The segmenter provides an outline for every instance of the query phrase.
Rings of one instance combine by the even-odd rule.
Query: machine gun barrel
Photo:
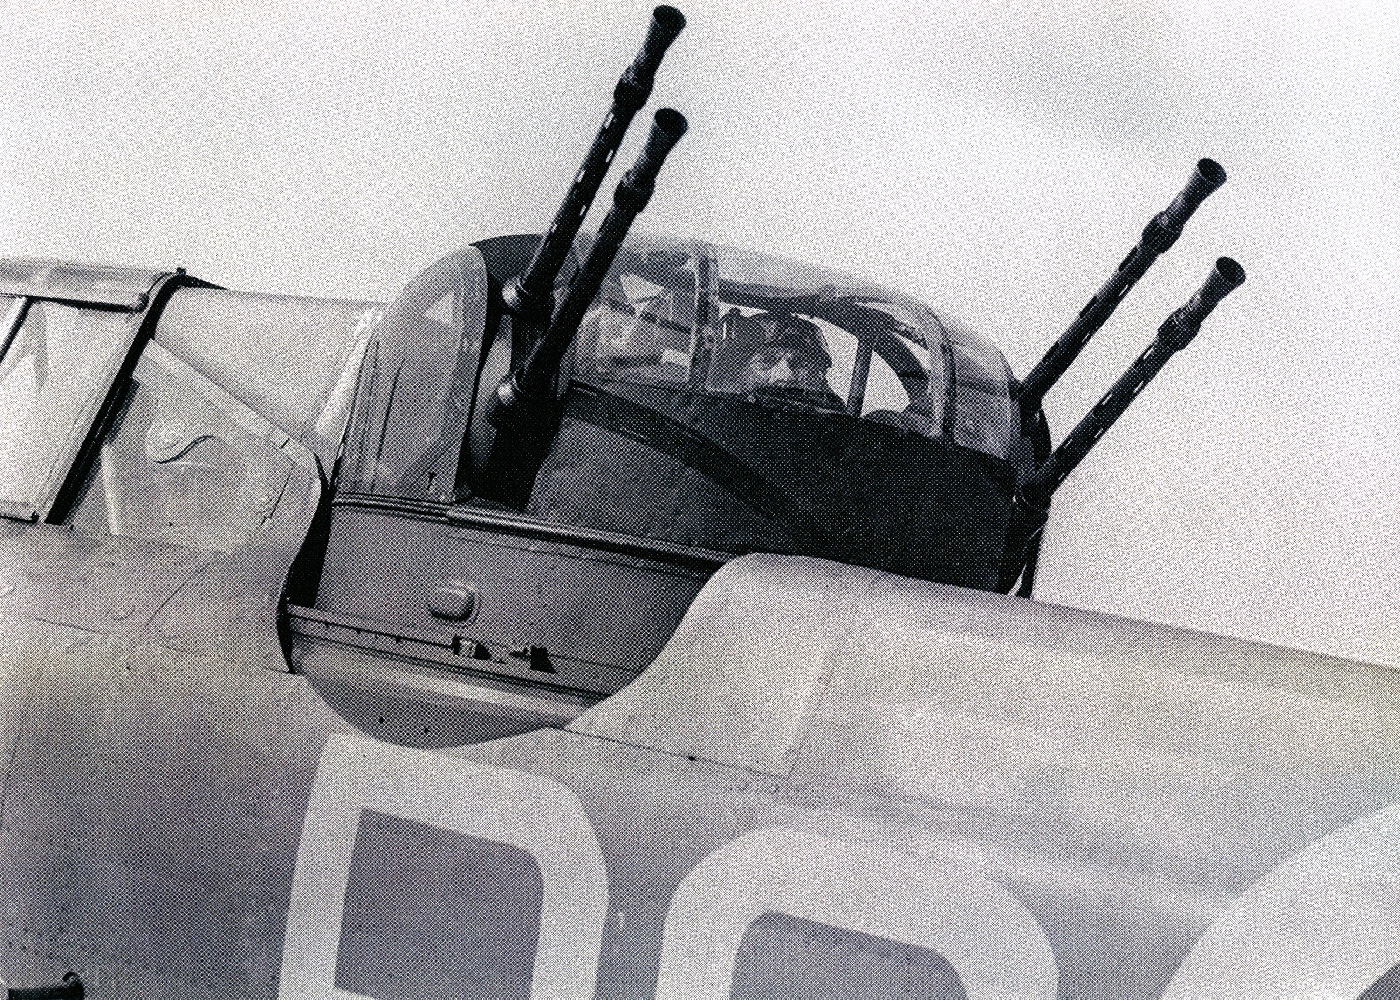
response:
[[[585,216],[636,112],[645,104],[651,92],[656,71],[667,49],[687,23],[683,14],[674,7],[663,5],[655,8],[650,26],[641,50],[615,86],[612,105],[568,192],[525,271],[507,284],[503,291],[505,303],[512,313],[535,323],[547,322],[552,311],[554,283]]]
[[[544,406],[553,401],[553,386],[565,353],[589,305],[597,294],[635,217],[644,209],[653,193],[656,177],[667,155],[687,130],[687,121],[680,112],[668,108],[657,111],[652,129],[636,164],[624,176],[614,194],[614,200],[589,254],[577,272],[545,332],[525,359],[496,389],[490,420],[498,427],[538,418]]]
[[[1179,237],[1186,222],[1207,196],[1226,182],[1226,172],[1212,159],[1201,159],[1186,186],[1167,207],[1148,223],[1139,242],[1020,385],[1018,392],[1024,423],[1028,423],[1039,408],[1044,395],[1066,371],[1092,336],[1109,318],[1119,303],[1162,253],[1169,249]]]
[[[1045,512],[1054,492],[1133,401],[1173,354],[1188,345],[1198,332],[1203,321],[1222,299],[1245,280],[1245,270],[1231,258],[1221,257],[1203,287],[1162,324],[1154,341],[1036,471],[1022,485],[1018,498],[1035,511]]]

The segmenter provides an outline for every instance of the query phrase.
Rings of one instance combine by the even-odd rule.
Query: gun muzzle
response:
[[[1211,313],[1224,297],[1244,282],[1245,274],[1243,267],[1232,258],[1221,257],[1205,283],[1187,303],[1173,313],[1159,329],[1158,338],[1174,351],[1184,348],[1194,339],[1206,317]]]
[[[686,25],[686,18],[677,8],[662,4],[654,9],[653,16],[641,49],[631,65],[624,72],[615,90],[615,100],[631,105],[634,112],[644,106],[653,86],[655,74],[668,48]],[[619,92],[625,90],[629,91],[625,96]]]
[[[1245,280],[1244,270],[1233,258],[1221,257],[1203,287],[1162,324],[1154,341],[1036,471],[1021,486],[1016,500],[1032,512],[1046,512],[1053,494],[1089,451],[1126,410],[1175,352],[1187,346],[1197,334],[1203,321],[1222,299]]]
[[[596,296],[635,217],[645,208],[654,192],[655,181],[665,159],[687,130],[687,121],[680,112],[665,107],[655,114],[654,124],[637,162],[624,176],[614,194],[614,202],[585,261],[578,270],[544,334],[522,364],[497,387],[489,418],[498,428],[521,419],[538,420],[538,411],[551,401],[553,385],[564,355],[588,307]]]
[[[1122,300],[1162,253],[1166,252],[1179,237],[1185,224],[1207,196],[1226,181],[1225,170],[1213,159],[1200,159],[1186,186],[1165,209],[1149,221],[1138,243],[1123,260],[1114,274],[1100,289],[1020,385],[1017,392],[1024,424],[1028,424],[1048,391],[1077,358],[1090,338],[1101,328]]]
[[[645,208],[654,192],[655,182],[661,167],[672,150],[688,129],[687,119],[675,109],[663,108],[656,112],[652,128],[635,164],[624,176],[614,196],[615,205],[621,206],[631,213],[628,224]]]
[[[1226,172],[1218,162],[1208,158],[1204,158],[1199,161],[1193,174],[1187,185],[1175,198],[1166,209],[1149,224],[1149,228],[1155,225],[1170,235],[1170,241],[1174,242],[1191,216],[1205,199],[1226,181]],[[1169,241],[1159,252],[1164,252],[1170,245]]]
[[[553,292],[556,279],[583,220],[636,112],[645,104],[651,93],[656,71],[667,49],[686,24],[684,16],[676,7],[656,6],[643,46],[616,83],[611,106],[566,195],[527,268],[503,287],[503,298],[508,311],[537,325],[548,321],[554,305]]]

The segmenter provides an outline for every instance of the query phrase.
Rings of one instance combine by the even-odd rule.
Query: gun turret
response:
[[[1245,280],[1245,270],[1232,258],[1222,257],[1201,289],[1160,326],[1157,337],[1051,455],[1022,485],[1019,498],[1039,512],[1046,509],[1054,492],[1173,355],[1188,345],[1198,332],[1203,321],[1223,298]]]
[[[645,104],[651,93],[656,71],[667,49],[687,23],[683,14],[674,7],[663,5],[655,8],[646,38],[639,53],[620,78],[615,88],[612,105],[568,192],[525,271],[505,285],[503,296],[507,309],[525,321],[541,325],[548,322],[554,306],[553,293],[554,283],[585,216],[636,112]]]
[[[1099,290],[1020,385],[1018,395],[1024,425],[1029,426],[1045,394],[1072,364],[1094,333],[1101,328],[1120,302],[1163,252],[1169,249],[1179,237],[1186,222],[1207,196],[1226,181],[1225,170],[1212,159],[1201,159],[1186,186],[1167,207],[1148,223],[1137,246],[1124,258],[1113,275]]]

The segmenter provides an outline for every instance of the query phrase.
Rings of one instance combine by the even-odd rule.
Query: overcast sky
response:
[[[1224,164],[1230,176],[1046,402],[1058,439],[1225,254],[1239,258],[1250,276],[1056,496],[1038,588],[1043,599],[1400,665],[1400,447],[1393,432],[1400,393],[1400,298],[1395,275],[1400,224],[1400,16],[1393,5],[932,3],[681,4],[691,22],[662,69],[653,100],[684,110],[692,123],[642,224],[848,269],[927,298],[991,336],[1023,375],[1207,154]],[[467,240],[543,227],[598,125],[617,75],[637,49],[651,5],[481,4],[5,4],[6,57],[0,61],[0,253],[175,266],[233,288],[356,298],[388,298],[420,268]],[[619,158],[629,163],[643,128]]]

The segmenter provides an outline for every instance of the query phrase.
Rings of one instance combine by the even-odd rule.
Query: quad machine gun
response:
[[[492,387],[483,383],[480,401],[493,440],[472,491],[488,500],[522,510],[557,436],[569,379],[561,370],[586,314],[607,278],[635,218],[646,206],[665,158],[686,131],[686,118],[672,108],[658,111],[641,156],[618,185],[610,211],[581,262],[571,252],[582,222],[636,112],[645,104],[663,56],[686,22],[674,7],[656,7],[643,47],[616,85],[612,106],[552,222],[522,271],[498,284],[494,309],[499,331],[514,344],[510,371]],[[931,502],[957,556],[922,575],[955,583],[1031,594],[1041,534],[1055,490],[1175,352],[1186,346],[1221,299],[1244,280],[1243,268],[1230,258],[1220,258],[1205,285],[1163,324],[1155,341],[1053,452],[1041,401],[1155,260],[1175,243],[1192,214],[1225,180],[1225,170],[1213,160],[1203,158],[1179,195],[1148,223],[1137,245],[1023,381],[1006,374],[1001,387],[1010,421],[1021,443],[1004,454],[988,480],[1003,485],[949,503],[947,492]],[[866,344],[853,364],[859,379],[868,378],[871,350]],[[736,286],[732,300],[747,305],[755,301],[751,286]],[[556,304],[556,282],[572,262],[573,276]],[[958,539],[968,531],[958,520],[975,521],[976,545]],[[942,480],[959,479],[965,466],[950,465]],[[686,426],[683,436],[704,438],[708,431]],[[838,419],[860,419],[859,402]],[[832,556],[853,561],[850,546]],[[979,571],[967,570],[967,563],[980,561]],[[938,463],[942,453],[931,453],[927,461]],[[945,413],[946,437],[953,417]],[[802,489],[787,485],[789,497]]]

